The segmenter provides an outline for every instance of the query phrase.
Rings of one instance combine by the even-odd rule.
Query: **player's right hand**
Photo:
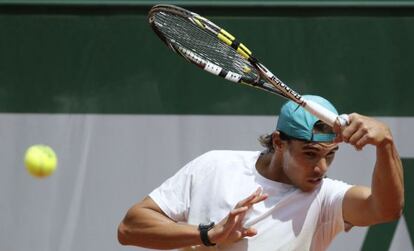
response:
[[[341,127],[337,126],[333,128],[337,135],[335,142],[339,143],[339,142],[343,141],[352,145],[358,150],[362,150],[366,145],[373,145],[379,147],[384,144],[392,142],[392,138],[391,131],[387,125],[373,118],[361,115],[356,113],[349,114],[349,121],[348,125]]]

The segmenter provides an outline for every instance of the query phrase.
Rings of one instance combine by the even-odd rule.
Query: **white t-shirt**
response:
[[[210,151],[198,157],[186,165],[172,177],[167,180],[149,195],[170,218],[176,221],[197,225],[201,223],[218,222],[225,218],[238,202],[250,195],[260,186],[269,196],[267,200],[254,205],[245,218],[246,223],[264,215],[269,215],[252,226],[257,229],[258,234],[253,237],[245,238],[229,246],[216,246],[208,248],[203,246],[192,247],[182,250],[209,250],[213,249],[231,251],[308,251],[324,251],[338,232],[344,231],[344,223],[342,215],[342,201],[345,193],[351,186],[343,182],[325,178],[314,191],[306,193],[291,185],[272,181],[260,175],[254,166],[261,152],[239,151]]]

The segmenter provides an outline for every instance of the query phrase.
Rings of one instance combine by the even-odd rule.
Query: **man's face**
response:
[[[316,186],[320,184],[334,158],[335,154],[338,149],[338,144],[334,143],[327,143],[305,142],[297,140],[292,140],[283,142],[283,170],[286,176],[292,184],[306,192],[312,191]]]

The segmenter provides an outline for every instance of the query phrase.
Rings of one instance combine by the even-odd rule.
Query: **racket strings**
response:
[[[245,78],[252,79],[257,79],[257,74],[254,68],[247,60],[237,53],[234,49],[220,41],[215,34],[199,27],[186,18],[166,12],[159,12],[155,14],[155,24],[157,28],[167,39],[171,43],[182,47],[191,51],[201,58],[219,66],[223,68],[224,70],[233,72],[241,75]]]

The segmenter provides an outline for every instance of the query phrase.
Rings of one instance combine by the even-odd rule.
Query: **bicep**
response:
[[[173,221],[165,215],[155,202],[149,197],[147,197],[142,201],[135,204],[128,210],[124,218],[121,222],[118,227],[118,239],[121,244],[126,245],[134,245],[141,246],[146,240],[145,233],[147,232],[151,233],[151,229],[158,226],[166,224],[172,223]]]
[[[170,219],[155,202],[151,197],[148,196],[145,198],[140,202],[132,206],[128,211],[125,217],[124,221],[131,222],[137,221],[138,220],[142,221],[149,220],[154,220],[166,222],[170,222],[174,221]]]
[[[353,186],[347,191],[343,200],[343,205],[342,205],[344,221],[349,223],[355,226],[365,226],[372,225],[378,223],[378,218],[376,214],[375,207],[372,198],[371,190],[369,187],[361,186]]]

